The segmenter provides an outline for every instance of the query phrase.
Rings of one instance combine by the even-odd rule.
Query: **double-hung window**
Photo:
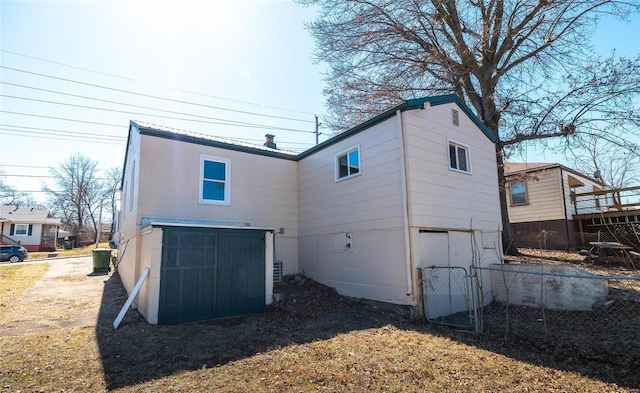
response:
[[[200,166],[200,192],[199,203],[204,204],[229,205],[230,189],[229,177],[230,171],[230,160],[218,157],[202,155]]]
[[[510,185],[511,205],[523,205],[528,203],[527,198],[526,185],[525,181],[510,181]]]
[[[354,147],[339,153],[335,155],[335,180],[337,181],[355,176],[360,174],[360,149],[358,145]]]
[[[27,224],[16,224],[15,226],[15,230],[14,235],[17,236],[27,236],[28,234],[29,225]]]
[[[468,173],[471,173],[471,164],[470,160],[469,147],[465,145],[453,141],[449,141],[449,165],[450,169]]]

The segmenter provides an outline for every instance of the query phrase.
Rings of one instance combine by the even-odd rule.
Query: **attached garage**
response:
[[[268,280],[271,270],[268,239],[271,239],[270,232],[263,229],[233,229],[162,226],[162,245],[160,267],[158,318],[158,323],[167,324],[247,314],[258,311],[272,300],[266,296],[267,289],[271,289],[272,283]]]

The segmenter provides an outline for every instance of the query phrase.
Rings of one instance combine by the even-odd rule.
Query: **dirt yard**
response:
[[[0,336],[9,336],[39,333],[62,328],[74,328],[95,326],[106,281],[108,274],[92,273],[92,257],[87,257],[51,261],[42,279],[24,293],[21,299],[13,305],[12,309],[8,314],[1,317]]]
[[[284,300],[255,315],[166,326],[150,326],[134,311],[130,310],[117,331],[111,325],[127,297],[117,274],[93,274],[89,258],[52,262],[42,279],[25,292],[15,308],[0,318],[0,391],[59,391],[82,392],[107,391],[127,392],[146,391],[242,392],[247,391],[287,392],[334,391],[392,391],[413,392],[436,391],[483,392],[496,391],[599,392],[640,392],[640,358],[544,341],[516,339],[505,342],[502,337],[489,334],[478,335],[420,321],[411,323],[404,313],[388,310],[375,304],[346,299],[331,289],[301,276],[290,277],[276,288]]]

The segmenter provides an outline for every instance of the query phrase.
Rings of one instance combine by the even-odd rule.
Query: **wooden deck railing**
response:
[[[631,187],[589,192],[585,193],[576,193],[571,196],[574,209],[574,215],[580,215],[613,212],[633,211],[640,210],[640,186]]]

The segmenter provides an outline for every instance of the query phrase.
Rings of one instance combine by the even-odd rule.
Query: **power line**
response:
[[[56,139],[59,140],[72,141],[76,141],[90,143],[110,144],[119,145],[123,145],[126,141],[118,142],[107,140],[102,140],[94,138],[87,138],[86,140],[82,140],[77,138],[60,136],[57,136]],[[4,135],[19,136],[25,136],[24,133],[30,133],[26,131],[19,133],[5,132],[1,133]],[[31,138],[46,139],[51,139],[51,137],[38,135],[32,135],[27,136]],[[35,134],[39,134],[37,133],[33,132]]]
[[[238,122],[231,120],[221,119],[189,114],[184,114],[188,116],[201,117],[209,119],[214,119],[219,121],[211,121],[176,117],[170,116],[158,115],[129,111],[96,107],[67,103],[31,98],[0,94],[1,97],[37,102],[81,108],[95,110],[126,114],[162,118],[176,120],[187,121],[211,124],[232,126],[264,129],[308,133],[314,133],[309,131],[272,126],[266,126],[254,123]]]
[[[314,113],[283,108],[255,103],[239,100],[226,98],[218,96],[187,90],[183,89],[170,87],[171,89],[192,94],[229,101],[234,102],[266,108],[298,113],[302,114],[315,115]],[[312,120],[308,122],[313,122]]]
[[[63,66],[81,70],[89,72],[107,76],[132,81],[136,80],[129,78],[115,75],[103,72],[91,70],[89,69],[71,65],[41,58],[24,54],[11,51],[3,49],[0,49],[0,51],[11,54],[38,60],[49,63]]]
[[[0,164],[0,166],[16,167],[29,168],[48,169],[50,168],[46,166],[34,166],[26,165],[8,164]]]
[[[0,128],[0,130],[9,132],[2,132],[2,134],[7,135],[24,136],[25,134],[44,139],[53,139],[47,136],[47,135],[56,137],[56,139],[61,140],[92,141],[111,142],[115,144],[123,144],[127,141],[125,137],[119,137],[115,138],[109,137],[104,137],[88,136],[80,135],[76,136],[68,133],[66,134],[55,133],[38,131],[16,130],[14,129]]]
[[[268,115],[245,111],[237,110],[209,105],[163,97],[119,89],[106,86],[73,80],[40,73],[13,68],[12,67],[0,66],[0,68],[47,78],[69,82],[118,92],[149,98],[191,105],[232,112],[257,116],[309,123],[313,123],[315,121],[276,116],[272,115]]]
[[[93,137],[97,137],[119,139],[126,140],[126,136],[109,135],[105,135],[96,133],[87,133],[64,130],[46,128],[32,127],[16,125],[4,124],[0,123],[0,127],[8,127],[28,129],[30,130],[49,131],[64,134],[72,134],[72,136],[77,135],[85,135]],[[14,129],[10,131],[15,131]]]
[[[168,87],[171,89],[198,95],[205,96],[222,100],[256,106],[264,108],[272,109],[296,113],[311,115],[315,115],[314,113],[278,107],[255,103],[234,99],[206,94],[172,87]],[[68,67],[99,74],[131,81],[136,81],[135,79],[88,69],[42,58],[28,55],[8,50],[0,49],[0,51],[16,55],[38,60],[54,64]]]
[[[82,120],[63,118],[49,116],[32,114],[12,111],[0,110],[0,112],[5,113],[15,114],[19,115],[35,117],[52,119],[59,120],[75,122],[100,125],[122,128],[125,125],[119,124],[113,124],[107,123],[97,122]]]
[[[12,83],[8,82],[0,81],[0,84],[2,84],[24,88],[29,89],[51,93],[68,96],[102,102],[138,108],[177,114],[182,115],[197,117],[215,120],[234,122],[246,124],[256,124],[254,123],[241,122],[233,120],[223,119],[200,115],[155,108],[147,106],[138,105],[115,101],[80,95],[68,93],[52,90]],[[18,97],[8,96],[7,97],[17,98]]]

